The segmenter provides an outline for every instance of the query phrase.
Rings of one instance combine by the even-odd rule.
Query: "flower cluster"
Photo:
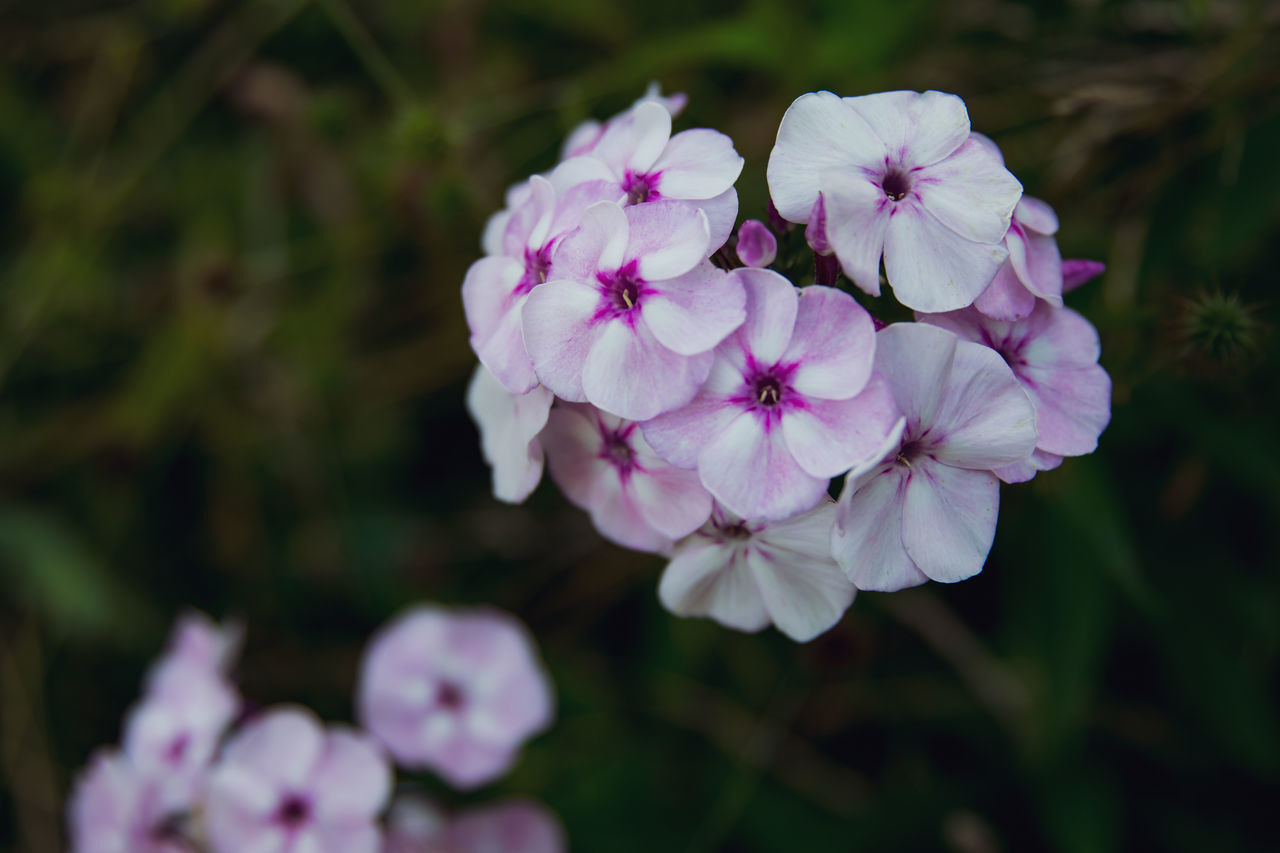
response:
[[[860,589],[891,591],[933,580],[951,583],[980,572],[993,542],[1001,482],[1016,483],[1093,449],[1110,416],[1110,381],[1099,364],[1098,334],[1084,318],[1063,305],[1063,293],[1102,271],[1101,263],[1063,260],[1056,244],[1057,217],[1047,203],[1025,196],[992,140],[973,131],[962,99],[939,92],[893,92],[843,98],[826,91],[802,95],[784,114],[767,167],[771,224],[747,219],[735,232],[736,180],[744,164],[727,136],[704,128],[670,134],[684,97],[663,98],[653,89],[626,112],[575,130],[555,168],[512,188],[483,235],[486,255],[471,267],[462,288],[471,341],[480,361],[467,394],[498,499],[519,503],[538,485],[545,467],[567,498],[588,512],[602,535],[620,544],[671,558],[658,590],[664,606],[679,614],[708,616],[736,629],[757,630],[771,624],[795,640],[808,640],[836,623]],[[880,297],[883,281],[915,320],[886,325],[839,285],[841,271],[860,293]]]
[[[554,853],[567,849],[558,825],[548,813],[522,801],[483,808],[449,821],[436,811],[430,834],[412,815],[421,813],[416,797],[401,794],[392,805],[384,828],[380,818],[393,794],[391,755],[403,768],[431,770],[459,788],[472,788],[500,777],[512,766],[522,742],[548,726],[553,714],[551,689],[528,635],[511,617],[492,611],[453,611],[425,605],[402,616],[370,642],[362,668],[358,708],[366,730],[324,724],[307,708],[287,704],[245,714],[240,696],[228,676],[240,643],[240,631],[193,614],[178,621],[168,648],[146,680],[143,697],[126,717],[121,746],[99,749],[79,779],[68,806],[71,849],[77,853],[221,853],[311,851],[318,853],[426,853],[436,850]]]

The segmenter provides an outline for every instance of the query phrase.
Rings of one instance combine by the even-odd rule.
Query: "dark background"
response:
[[[518,613],[536,633],[560,694],[559,722],[493,790],[444,800],[456,804],[519,792],[540,798],[561,816],[579,851],[1239,851],[1274,849],[1280,758],[1280,425],[1275,334],[1280,231],[1280,4],[1221,0],[797,2],[537,0],[470,2],[160,0],[142,2],[0,2],[0,848],[58,851],[65,790],[94,747],[110,742],[175,614],[190,605],[248,623],[240,681],[252,702],[305,701],[331,720],[349,719],[358,657],[367,633],[412,601],[490,602]],[[1113,421],[1096,454],[1004,492],[999,534],[984,573],[960,585],[860,596],[839,627],[806,646],[668,616],[655,601],[661,560],[610,546],[546,482],[523,508],[494,502],[461,397],[472,365],[458,289],[506,185],[553,164],[561,137],[581,119],[623,109],[651,79],[691,97],[677,128],[712,126],[731,135],[748,162],[739,186],[745,216],[763,216],[766,159],[783,110],[802,92],[940,88],[966,98],[975,127],[994,137],[1028,190],[1060,211],[1063,255],[1105,259],[1108,272],[1067,299],[1098,326],[1115,388]]]

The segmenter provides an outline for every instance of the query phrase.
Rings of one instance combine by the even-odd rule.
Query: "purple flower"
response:
[[[726,626],[745,631],[758,631],[771,623],[792,639],[804,643],[832,627],[852,603],[856,590],[832,558],[830,544],[836,506],[828,499],[809,511],[780,522],[758,520],[748,522],[717,506],[707,524],[678,544],[660,582],[659,597],[666,608],[680,616],[707,616]]]
[[[510,799],[469,809],[450,819],[435,805],[418,797],[404,796],[396,800],[388,817],[388,829],[383,853],[562,853],[569,848],[560,822],[539,803],[523,799]]]
[[[721,504],[743,518],[780,520],[815,507],[825,493],[830,479],[869,459],[899,417],[887,388],[872,372],[875,341],[871,317],[846,293],[818,285],[799,290],[775,271],[737,268],[728,277],[746,287],[748,315],[744,325],[717,348],[715,365],[704,387],[688,406],[643,423],[644,436],[661,457],[681,468],[697,469],[702,483]]]
[[[560,404],[551,413],[543,438],[552,478],[571,502],[589,512],[599,532],[614,542],[636,550],[666,552],[674,541],[698,528],[711,512],[711,498],[701,485],[695,472],[674,468],[653,453],[635,422],[622,420],[588,405]]]
[[[193,853],[197,849],[189,836],[186,813],[190,806],[192,791],[185,785],[168,784],[167,780],[149,777],[141,773],[119,751],[103,749],[97,752],[77,781],[69,799],[68,809],[70,841],[72,853]]]
[[[570,166],[562,166],[547,177],[535,175],[527,183],[508,192],[509,210],[490,220],[484,241],[488,255],[472,264],[463,283],[462,296],[473,348],[480,360],[508,390],[518,394],[531,390],[538,382],[524,344],[520,329],[521,310],[530,292],[547,279],[552,254],[561,237],[578,226],[583,211],[596,201],[621,199],[622,193],[608,181],[590,180]]]
[[[228,744],[210,776],[204,823],[211,853],[304,853],[378,853],[382,839],[375,819],[389,799],[391,772],[383,753],[362,733],[336,727],[325,728],[309,710],[295,707],[277,707],[247,724]]]
[[[545,425],[553,397],[550,391],[539,385],[524,394],[512,394],[482,365],[477,365],[467,390],[466,405],[481,434],[481,447],[485,459],[492,469],[492,485],[495,498],[511,503],[520,503],[530,494],[540,481],[543,469],[543,449],[537,437]]]
[[[879,271],[881,255],[896,298],[905,305],[923,311],[947,311],[968,305],[985,289],[1008,254],[1002,244],[1022,187],[981,142],[970,139],[970,121],[963,100],[945,93],[897,91],[843,99],[829,92],[809,93],[798,98],[783,117],[768,166],[768,181],[773,201],[783,218],[806,224],[820,198],[825,205],[826,237],[849,277],[868,294],[880,295]]]
[[[952,583],[980,572],[994,538],[1000,486],[991,470],[1022,460],[1030,454],[1037,440],[1035,409],[1011,371],[995,352],[934,326],[914,322],[888,326],[877,334],[876,369],[883,374],[907,423],[900,436],[891,438],[876,458],[883,460],[850,472],[837,505],[837,518],[832,543],[835,558],[858,589],[891,591],[933,580]]]
[[[1005,482],[1020,482],[1031,479],[1037,471],[1056,467],[1063,457],[1091,453],[1110,418],[1111,380],[1099,363],[1100,347],[1096,330],[1084,317],[1067,307],[1055,308],[1041,300],[1027,318],[1013,323],[994,320],[971,308],[939,315],[920,315],[920,320],[949,330],[966,339],[992,348],[1006,361],[1035,406],[1039,436],[1032,458],[994,469]]]
[[[473,788],[501,777],[514,762],[522,742],[549,726],[553,712],[553,696],[532,641],[521,625],[510,616],[490,610],[452,611],[435,606],[417,606],[381,629],[370,642],[363,659],[357,700],[360,719],[403,767],[432,769],[457,788]]]
[[[742,323],[744,298],[741,285],[707,262],[708,244],[706,217],[699,211],[671,202],[658,202],[622,208],[612,203],[595,204],[584,213],[580,229],[565,239],[556,251],[549,282],[534,288],[523,311],[524,341],[541,381],[557,396],[573,402],[587,401],[604,410],[629,419],[644,419],[686,404],[694,396],[711,368],[713,348]]]
[[[777,240],[768,227],[758,220],[745,220],[739,227],[736,250],[739,258],[745,266],[765,268],[774,262],[777,252]]]

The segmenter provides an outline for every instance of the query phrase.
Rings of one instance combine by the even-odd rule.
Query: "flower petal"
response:
[[[482,453],[492,470],[494,496],[509,503],[519,503],[529,495],[541,479],[543,467],[543,449],[536,437],[546,423],[553,396],[550,391],[540,385],[524,395],[513,395],[503,387],[483,365],[478,365],[467,389],[466,407],[480,429]]]
[[[980,572],[994,539],[999,501],[999,486],[996,477],[988,471],[975,471],[949,467],[926,457],[920,457],[913,463],[906,489],[902,515],[902,540],[908,554],[921,571],[932,580],[947,583],[962,580]]]
[[[1012,484],[1030,481],[1040,472],[1055,469],[1064,461],[1064,457],[1036,449],[1027,459],[992,470],[1003,482]]]
[[[629,228],[629,239],[621,265],[636,260],[639,276],[646,281],[655,282],[680,276],[694,268],[709,256],[709,227],[704,213],[683,203],[670,201],[657,201],[625,207],[625,213]],[[600,269],[613,269],[602,264]]]
[[[745,307],[746,297],[741,282],[705,261],[685,275],[658,283],[646,294],[641,306],[642,317],[657,340],[672,351],[684,355],[693,355],[711,350],[742,324],[746,316]]]
[[[1050,205],[1040,199],[1023,195],[1015,210],[1015,218],[1030,230],[1041,235],[1055,235],[1059,228],[1059,221],[1056,213]]]
[[[526,348],[532,359],[538,378],[556,395],[569,401],[583,401],[582,373],[589,351],[600,333],[593,319],[600,297],[595,289],[574,281],[562,280],[541,284],[531,292],[523,308],[522,321]]]
[[[702,211],[707,217],[709,229],[708,256],[724,246],[732,232],[737,219],[739,204],[736,189],[731,188],[712,199],[683,202]]]
[[[783,276],[771,270],[739,267],[728,274],[742,283],[746,294],[746,319],[734,336],[720,350],[739,367],[749,358],[762,365],[772,365],[782,358],[793,336],[799,305],[799,291]]]
[[[998,320],[1011,322],[1024,318],[1030,314],[1036,305],[1036,297],[1023,283],[1015,271],[1011,263],[1006,262],[998,271],[992,281],[974,303],[974,308],[986,316]]]
[[[704,486],[728,509],[745,518],[782,519],[814,507],[825,493],[829,479],[811,476],[799,466],[787,446],[781,429],[770,427],[752,411],[740,415],[723,430],[714,442],[705,445],[698,457],[698,470]]]
[[[753,539],[746,558],[770,617],[779,631],[799,642],[807,642],[835,625],[854,600],[856,590],[830,555],[830,542],[835,516],[835,505],[827,500],[811,511],[768,527]]]
[[[392,775],[386,759],[376,745],[363,733],[339,728],[330,731],[326,737],[324,751],[310,778],[317,814],[324,821],[372,821],[385,805],[390,795]]]
[[[652,102],[644,102],[635,106],[630,112],[610,121],[591,153],[616,171],[620,179],[626,171],[638,174],[647,173],[665,148],[670,138],[672,120],[670,112],[662,105]]]
[[[889,281],[899,302],[918,311],[937,312],[953,310],[969,305],[989,284],[1008,254],[1002,243],[980,243],[964,238],[947,227],[921,206],[910,203],[899,203],[894,211],[885,236],[884,261]]]
[[[546,427],[541,436],[541,442],[546,453],[548,470],[553,480],[570,502],[588,510],[595,502],[595,492],[598,482],[607,475],[612,476],[611,464],[604,459],[601,426],[592,408],[587,405],[556,405],[549,415]]]
[[[692,469],[696,467],[698,455],[707,443],[716,439],[742,410],[718,393],[710,393],[705,389],[688,405],[643,422],[642,428],[645,439],[659,456],[671,464],[681,468]],[[707,383],[718,373],[737,373],[722,359],[718,359],[713,366],[712,374]]]
[[[1105,271],[1106,266],[1102,262],[1084,259],[1065,259],[1062,264],[1063,284],[1063,293],[1070,292]]]
[[[877,332],[876,371],[883,375],[901,412],[910,422],[923,428],[933,423],[950,375],[956,347],[961,340],[956,334],[921,323],[896,323]]]
[[[303,787],[310,779],[324,746],[324,735],[320,722],[309,710],[294,706],[281,706],[267,711],[240,730],[225,747],[221,760],[223,764],[243,767],[262,777],[288,786]]]
[[[819,176],[830,170],[853,171],[860,166],[875,167],[884,161],[885,146],[865,120],[839,97],[829,91],[804,94],[796,99],[783,116],[767,167],[767,180],[774,206],[786,220],[802,223],[807,222],[810,211],[821,189]]]
[[[948,228],[966,239],[980,243],[994,243],[1002,240],[1011,223],[1013,211],[1021,197],[1022,186],[1012,174],[979,143],[968,140],[947,158],[912,174],[913,186],[924,207]]]
[[[696,472],[671,467],[652,455],[651,460],[655,464],[633,471],[628,484],[634,502],[647,524],[660,533],[674,540],[686,536],[704,524],[711,513],[711,497],[702,486]]]
[[[846,273],[859,288],[873,296],[880,295],[880,261],[884,250],[892,203],[878,185],[860,173],[844,174],[826,174],[823,179],[824,208],[827,215],[826,236]]]
[[[943,398],[929,424],[929,435],[932,456],[945,464],[970,469],[989,469],[1018,461],[1031,453],[1037,443],[1036,414],[1034,406],[1012,371],[998,353],[988,347],[961,339],[956,345],[956,350]]]
[[[886,464],[859,478],[848,477],[837,504],[836,522],[832,535],[832,553],[851,582],[860,590],[894,591],[924,583],[928,580],[914,564],[902,543],[902,518],[907,469],[897,464]]]
[[[1062,260],[1054,237],[1027,232],[1018,235],[1012,228],[1005,244],[1010,250],[1010,262],[1018,277],[1030,292],[1056,306],[1062,306]]]
[[[969,137],[970,123],[965,103],[955,95],[930,90],[922,93],[911,91],[895,91],[845,98],[845,102],[864,119],[882,141],[889,159],[910,168],[930,165],[948,156]]]
[[[664,607],[679,616],[705,616],[733,629],[750,632],[760,631],[770,623],[770,618],[740,547],[694,537],[678,547],[673,558],[668,564],[659,583],[658,595]]]
[[[649,171],[659,175],[658,188],[663,198],[694,199],[709,199],[721,194],[734,185],[741,172],[745,161],[735,150],[731,139],[723,133],[709,129],[685,130],[671,137],[662,153]]]
[[[690,356],[679,355],[657,341],[642,317],[632,325],[622,318],[604,322],[582,370],[582,388],[587,399],[603,410],[631,420],[644,420],[689,404],[706,378],[715,359],[712,351]]]
[[[589,511],[593,522],[602,535],[618,544],[638,551],[664,553],[669,551],[672,546],[672,538],[665,536],[650,526],[637,506],[628,484],[611,471],[600,479],[595,490]]]
[[[858,396],[845,400],[809,400],[804,408],[786,412],[782,419],[782,430],[788,450],[803,469],[812,476],[824,478],[834,477],[868,461],[879,452],[886,438],[901,417],[887,383],[878,374]]]
[[[798,309],[790,343],[782,357],[782,361],[799,364],[790,381],[795,389],[806,395],[831,400],[851,398],[860,392],[870,377],[874,358],[875,332],[870,315],[848,293],[829,287],[815,285],[800,289]]]
[[[591,205],[583,212],[580,226],[559,243],[553,255],[549,279],[569,279],[594,287],[599,270],[615,270],[621,267],[629,236],[628,219],[621,206],[613,202],[604,201]]]

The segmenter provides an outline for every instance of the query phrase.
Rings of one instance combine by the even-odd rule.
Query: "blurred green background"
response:
[[[1240,0],[903,0],[890,4],[824,0],[398,2],[394,0],[157,0],[150,2],[0,2],[0,848],[61,850],[62,799],[93,747],[117,740],[120,720],[175,614],[187,606],[245,618],[249,633],[239,679],[252,702],[304,701],[332,720],[347,719],[362,640],[412,601],[490,602],[518,613],[537,634],[560,694],[559,723],[496,788],[461,798],[424,779],[450,804],[524,792],[558,812],[579,851],[1274,851],[1280,759],[1280,369],[1275,338],[1280,192],[1280,4]],[[763,216],[766,160],[781,113],[801,92],[936,88],[960,94],[1029,190],[1059,210],[1064,255],[1105,259],[1109,272],[1068,299],[1101,329],[1104,364],[1115,380],[1114,417],[1097,453],[1004,492],[999,534],[984,573],[960,585],[860,597],[839,627],[807,646],[671,617],[655,601],[661,561],[605,544],[547,482],[522,508],[495,503],[461,398],[472,365],[458,289],[506,185],[553,164],[561,137],[580,120],[625,108],[652,79],[691,98],[678,127],[711,126],[729,133],[748,162],[739,186],[745,216]]]

